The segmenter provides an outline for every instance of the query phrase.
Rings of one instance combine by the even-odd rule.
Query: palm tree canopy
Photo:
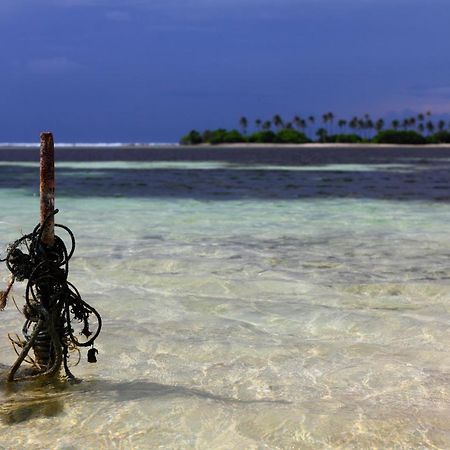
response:
[[[276,114],[272,119],[273,124],[277,127],[279,127],[283,126],[283,121],[282,117],[278,114]]]
[[[316,135],[320,138],[320,140],[324,141],[328,133],[326,129],[322,127],[316,131]]]
[[[378,119],[375,124],[375,129],[378,131],[382,130],[384,126],[384,120],[382,119]]]
[[[301,128],[302,119],[297,115],[293,117],[293,123],[299,128]]]
[[[244,116],[242,116],[239,121],[239,122],[242,127],[246,127],[248,124],[248,119]]]
[[[334,128],[334,122],[339,129],[339,133],[343,133],[342,128],[350,132],[363,133],[366,139],[370,142],[375,134],[372,130],[379,132],[384,129],[406,130],[413,129],[424,136],[422,137],[431,136],[435,133],[450,129],[450,121],[444,120],[437,117],[433,121],[431,110],[411,116],[401,117],[390,121],[386,121],[382,118],[372,120],[368,112],[360,116],[354,116],[348,119],[343,119],[335,116],[333,112],[327,112],[318,116],[310,115],[303,118],[298,114],[293,116],[291,121],[284,121],[280,114],[275,114],[271,120],[263,120],[259,118],[249,120],[246,116],[239,117],[239,124],[242,129],[242,136],[244,140],[248,140],[247,132],[249,127],[251,128],[255,127],[259,132],[264,131],[278,132],[288,129],[294,129],[310,135],[317,135],[321,142],[331,142],[335,138],[331,136],[338,133]],[[206,130],[202,138],[204,142],[208,141],[207,137],[213,132]],[[259,139],[258,133],[255,133],[255,139]],[[341,137],[335,136],[337,142]],[[317,126],[314,125],[317,119]],[[236,130],[231,130],[233,131],[239,134]]]

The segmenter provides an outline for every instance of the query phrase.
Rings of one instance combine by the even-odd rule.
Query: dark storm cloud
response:
[[[450,39],[448,2],[438,0],[276,0],[67,0],[17,1],[3,0],[0,4],[0,45],[5,63],[0,74],[3,107],[0,111],[0,141],[33,141],[41,129],[53,129],[61,141],[174,141],[188,129],[236,125],[243,113],[252,119],[274,115],[315,114],[330,110],[343,115],[368,112],[379,114],[389,111],[418,110],[434,107],[443,113],[447,105],[450,62],[447,57]],[[414,91],[410,86],[423,86]]]

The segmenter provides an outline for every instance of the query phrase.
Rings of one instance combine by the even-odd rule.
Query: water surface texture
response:
[[[450,448],[450,207],[450,150],[392,150],[356,152],[333,162],[328,150],[321,157],[318,149],[277,153],[258,162],[250,154],[204,150],[201,159],[182,149],[172,149],[165,158],[142,150],[138,157],[121,152],[121,162],[104,153],[59,152],[57,191],[58,222],[71,226],[78,239],[69,277],[85,298],[103,314],[105,328],[98,340],[98,364],[87,364],[85,352],[73,372],[84,381],[76,386],[61,382],[0,386],[0,448],[96,449],[101,448],[227,449],[344,448]],[[38,169],[33,150],[8,154],[0,163],[0,249],[34,227],[38,216]],[[0,315],[0,373],[15,360],[6,334],[21,331],[23,319],[11,302]],[[16,302],[23,305],[21,288],[16,288]],[[0,278],[5,282],[8,276],[2,264]]]

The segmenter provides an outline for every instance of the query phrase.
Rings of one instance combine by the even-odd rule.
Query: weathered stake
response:
[[[69,234],[71,249],[67,249],[63,239],[55,236],[55,198],[54,142],[52,133],[45,132],[40,135],[40,227],[35,227],[34,231],[19,238],[8,247],[7,255],[4,260],[11,274],[11,280],[6,290],[0,292],[0,310],[5,307],[14,281],[27,281],[25,292],[26,303],[23,310],[26,320],[22,330],[25,339],[9,337],[18,356],[7,377],[8,382],[32,380],[42,377],[50,377],[58,374],[62,365],[68,378],[74,378],[68,366],[69,352],[80,347],[91,347],[88,351],[88,363],[96,362],[96,350],[93,343],[101,331],[102,321],[100,314],[82,299],[77,289],[68,280],[69,262],[75,247],[75,238],[68,226],[56,225]],[[32,364],[35,373],[15,377],[23,361]],[[83,326],[80,339],[73,324],[74,320]],[[96,320],[96,327],[92,329],[91,318]],[[27,358],[31,349],[34,353],[34,358]]]
[[[52,247],[54,243],[54,216],[53,216],[55,201],[55,182],[54,159],[54,143],[52,133],[46,132],[40,134],[40,222],[42,227],[47,217],[48,218],[43,229],[42,238],[42,242],[48,246]]]

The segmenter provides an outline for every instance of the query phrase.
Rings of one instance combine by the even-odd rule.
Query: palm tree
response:
[[[316,132],[317,137],[318,137],[320,142],[325,142],[326,138],[328,134],[327,130],[325,128],[321,127]]]
[[[379,132],[384,128],[384,120],[381,118],[375,122],[375,129],[378,133]]]
[[[338,126],[342,134],[342,130],[347,124],[347,120],[343,119],[340,119],[338,122]]]
[[[293,118],[293,122],[297,128],[301,128],[302,119],[297,115]]]
[[[438,123],[438,129],[441,133],[444,130],[445,126],[445,121],[443,120],[439,120]]]
[[[334,114],[332,112],[328,112],[322,115],[322,120],[324,124],[327,124],[329,121],[332,125],[332,122],[334,118]],[[330,130],[331,129],[327,130],[330,131]]]
[[[367,119],[365,125],[368,130],[369,130],[369,134],[371,134],[374,127],[374,123],[373,122],[369,117],[368,121]]]
[[[393,121],[392,119],[391,125],[394,130],[397,130],[399,126],[400,122],[399,124],[399,120],[395,119]]]
[[[270,129],[272,125],[271,121],[267,120],[265,121],[264,121],[262,125],[262,129],[266,131]]]
[[[262,120],[258,118],[255,120],[255,124],[258,130],[261,128],[262,121],[260,121]]]
[[[304,132],[307,126],[307,123],[305,119],[301,119],[299,124],[299,128]]]
[[[364,119],[357,119],[357,128],[362,131],[366,129],[366,123]],[[364,132],[363,135],[365,134]]]
[[[355,116],[350,120],[349,125],[350,129],[353,131],[355,131],[358,127],[358,118]]]
[[[419,113],[417,116],[417,120],[420,122],[423,122],[424,120],[424,115],[423,113]]]
[[[313,116],[309,116],[308,119],[308,123],[309,121],[310,125],[314,125],[314,124],[316,120],[317,119]]]
[[[367,130],[369,129],[369,123],[370,117],[369,113],[365,113],[363,116],[364,120],[364,123],[363,128]],[[366,138],[368,137],[368,133],[366,133]]]
[[[248,124],[248,119],[246,117],[242,116],[239,121],[239,123],[242,129],[244,135],[245,133],[246,135]]]
[[[293,129],[293,125],[292,122],[288,122],[284,124],[284,128],[287,129]]]
[[[418,124],[417,128],[420,134],[423,134],[424,132],[425,127],[423,123],[422,122]]]
[[[311,115],[308,117],[308,121],[312,127],[313,124],[314,126],[315,121],[315,117]],[[310,134],[312,140],[313,140],[313,136],[312,132],[307,134]]]
[[[278,114],[276,114],[272,119],[273,125],[278,128],[283,128],[283,126],[284,126],[282,117]]]
[[[330,128],[330,132],[333,133],[333,121],[335,116],[334,115],[332,112],[328,112],[328,119],[331,125]]]
[[[428,121],[425,126],[426,126],[426,128],[429,133],[430,136],[433,132],[435,127],[433,122],[432,121]]]

